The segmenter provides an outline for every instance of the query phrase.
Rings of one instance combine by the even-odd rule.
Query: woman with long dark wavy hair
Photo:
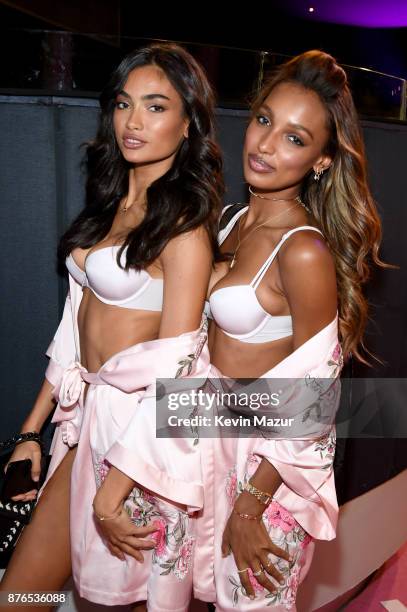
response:
[[[320,51],[309,51],[280,66],[262,89],[254,103],[246,135],[243,155],[244,173],[250,192],[249,205],[230,206],[226,211],[219,237],[222,252],[229,255],[229,262],[219,263],[211,279],[209,303],[213,320],[209,334],[212,386],[228,390],[246,390],[229,379],[259,379],[248,388],[254,391],[274,391],[278,406],[267,405],[259,414],[266,419],[252,420],[258,429],[255,435],[220,438],[202,448],[208,467],[215,456],[217,468],[206,479],[205,499],[213,499],[213,510],[206,505],[199,530],[212,540],[212,554],[196,548],[197,561],[205,558],[206,586],[212,582],[212,600],[217,602],[217,610],[295,610],[296,590],[307,572],[312,558],[315,539],[329,540],[335,537],[337,506],[333,470],[335,443],[334,417],[339,398],[337,379],[344,361],[352,356],[366,362],[363,337],[367,316],[367,303],[362,291],[369,274],[369,265],[383,266],[378,254],[381,237],[381,224],[367,184],[366,161],[360,127],[345,73],[332,57]],[[234,412],[250,413],[250,398],[247,410],[232,406]]]
[[[72,571],[80,595],[98,604],[133,604],[135,610],[144,610],[149,588],[149,610],[187,610],[190,595],[189,564],[192,543],[184,489],[172,491],[170,485],[160,497],[137,485],[132,472],[142,443],[134,444],[135,419],[139,410],[154,414],[154,379],[197,374],[209,366],[203,306],[213,261],[219,257],[216,235],[222,192],[221,159],[214,137],[214,98],[202,69],[185,50],[176,45],[156,44],[127,55],[115,71],[100,97],[101,113],[97,137],[87,148],[87,171],[86,205],[61,239],[58,255],[68,268],[70,288],[61,323],[47,353],[50,359],[43,387],[20,432],[38,432],[58,401],[53,420],[57,425],[53,440],[51,464],[32,519],[19,541],[1,585],[2,591],[60,590]],[[141,456],[147,461],[149,444],[163,453],[164,473],[170,483],[177,478],[176,452],[163,444],[154,447],[154,432],[140,431],[147,452]],[[19,443],[9,462],[31,458],[33,479],[38,481],[40,452],[37,440]],[[145,483],[156,489],[147,462],[142,471]],[[38,493],[36,489],[17,496],[16,500],[33,500]]]

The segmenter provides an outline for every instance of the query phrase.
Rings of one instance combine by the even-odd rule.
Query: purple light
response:
[[[309,3],[304,0],[287,0],[286,6],[292,9],[296,15],[314,20],[350,25],[377,28],[407,27],[407,0],[336,0],[332,1],[328,0],[318,0],[313,3],[311,8]],[[312,12],[310,8],[314,9]]]

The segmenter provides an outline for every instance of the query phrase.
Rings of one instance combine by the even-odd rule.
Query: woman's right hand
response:
[[[38,443],[31,441],[27,441],[19,444],[16,447],[4,469],[4,473],[6,473],[10,463],[21,460],[30,459],[32,464],[31,469],[31,477],[34,481],[38,481],[40,477],[41,467],[41,449]],[[30,501],[35,500],[39,489],[32,489],[28,491],[12,497],[12,501]]]
[[[136,527],[125,510],[123,504],[121,504],[120,514],[114,518],[102,521],[98,521],[98,527],[107,547],[112,555],[117,557],[124,562],[127,555],[131,556],[140,563],[144,563],[144,557],[141,551],[144,550],[148,551],[156,547],[156,541],[152,536],[153,533],[157,533],[157,528],[154,524],[150,525]]]

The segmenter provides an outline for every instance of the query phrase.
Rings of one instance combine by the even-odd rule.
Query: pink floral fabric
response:
[[[295,610],[295,603],[301,572],[310,562],[313,552],[313,539],[284,507],[274,499],[264,511],[262,519],[272,541],[281,548],[289,552],[293,559],[291,564],[278,557],[270,554],[269,559],[283,576],[285,584],[279,584],[270,576],[271,581],[276,587],[276,591],[271,593],[259,583],[249,567],[248,574],[250,582],[254,589],[256,596],[255,600],[249,600],[242,585],[236,568],[228,574],[227,578],[229,585],[230,608],[222,607],[222,610],[264,610],[269,608],[274,611],[279,610]],[[242,481],[237,480],[236,466],[230,470],[226,483],[225,494],[229,502],[243,489],[244,485],[256,470],[260,462],[259,457],[250,453],[247,462],[247,470]],[[233,483],[233,496],[231,496],[231,483]],[[228,566],[234,566],[233,562],[229,561]]]

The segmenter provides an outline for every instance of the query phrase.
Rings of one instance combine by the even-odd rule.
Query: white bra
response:
[[[275,258],[280,248],[291,235],[299,231],[310,230],[318,232],[322,235],[320,230],[312,226],[307,225],[294,228],[283,235],[280,241],[249,284],[245,285],[233,285],[215,290],[210,296],[205,310],[208,316],[214,319],[219,328],[227,335],[238,340],[249,343],[260,343],[272,341],[292,335],[292,319],[290,315],[274,316],[265,311],[257,299],[256,291],[265,274]],[[236,214],[219,234],[219,244],[222,244],[233,228],[239,218],[247,211],[248,207],[244,207]]]
[[[66,266],[73,279],[83,287],[88,287],[100,301],[107,304],[125,308],[155,311],[161,311],[163,302],[163,279],[153,279],[150,274],[144,270],[137,271],[133,269],[127,270],[123,269],[118,266],[116,258],[119,244],[98,249],[89,253],[85,260],[85,271],[80,268],[70,253],[66,260]],[[125,249],[122,254],[121,261],[125,263]]]

